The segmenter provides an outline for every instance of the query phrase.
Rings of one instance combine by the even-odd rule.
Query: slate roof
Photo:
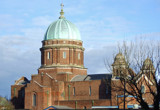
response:
[[[15,85],[26,85],[27,83],[31,83],[30,82],[27,78],[23,76],[24,77],[22,77],[15,81]]]
[[[113,74],[91,74],[87,75],[78,75],[74,77],[71,81],[85,81],[98,80],[107,79],[111,79],[112,75]]]

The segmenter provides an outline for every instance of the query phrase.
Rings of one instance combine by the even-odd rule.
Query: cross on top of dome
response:
[[[61,10],[60,15],[62,15],[58,18],[60,19],[65,18],[64,15],[63,8],[64,6],[62,2],[61,4],[60,7],[61,5]]]
[[[62,11],[64,6],[62,2],[61,5],[60,4]]]

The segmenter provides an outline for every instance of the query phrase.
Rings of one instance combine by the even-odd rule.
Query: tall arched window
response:
[[[144,95],[145,91],[145,86],[143,84],[141,87],[141,93],[143,93]]]
[[[14,98],[16,95],[16,88],[14,88]]]
[[[33,106],[36,106],[36,94],[34,92],[33,97]]]
[[[91,85],[89,88],[89,94],[91,97]]]
[[[63,52],[63,59],[66,59],[66,52]]]
[[[73,87],[73,94],[75,97],[75,87]]]
[[[80,60],[80,53],[78,53],[78,60]]]
[[[108,85],[106,88],[106,94],[107,96],[109,92],[108,89]]]
[[[47,59],[50,59],[50,52],[47,52]]]

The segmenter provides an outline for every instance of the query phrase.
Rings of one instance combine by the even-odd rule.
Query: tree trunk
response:
[[[141,102],[140,104],[142,109],[146,110],[150,110],[148,104],[145,102]],[[158,110],[158,109],[157,108],[157,110]]]

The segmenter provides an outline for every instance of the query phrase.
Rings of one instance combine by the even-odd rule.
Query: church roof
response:
[[[88,75],[78,75],[74,77],[71,81],[84,81],[97,80],[107,79],[111,79],[112,75],[113,74],[92,74]]]
[[[57,39],[65,39],[69,40],[67,39],[71,40],[69,39],[76,40],[81,40],[80,32],[79,31],[77,27],[72,23],[66,19],[65,18],[63,15],[64,15],[63,8],[63,6],[65,5],[61,4],[62,8],[60,13],[61,15],[58,20],[50,24],[45,34],[44,39],[44,40]]]
[[[30,82],[27,78],[23,76],[24,77],[22,77],[15,81],[15,85],[24,85]]]

